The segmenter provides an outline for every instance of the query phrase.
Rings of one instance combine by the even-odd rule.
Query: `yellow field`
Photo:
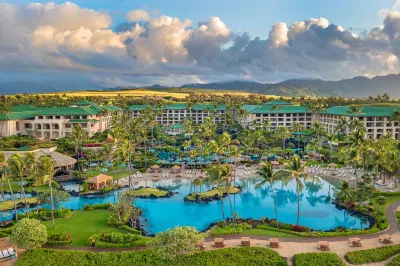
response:
[[[228,94],[247,96],[251,94],[247,92],[233,91],[214,90],[200,89],[189,89],[172,88],[168,89],[135,89],[112,91],[75,91],[52,93],[44,93],[41,95],[64,95],[67,97],[80,97],[93,96],[114,97],[120,95],[120,96],[139,97],[147,96],[154,97],[164,97],[168,96],[182,99],[188,96],[192,93],[210,93],[219,95]],[[263,95],[270,97],[279,97],[272,95]]]

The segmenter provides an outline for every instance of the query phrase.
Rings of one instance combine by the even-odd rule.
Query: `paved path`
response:
[[[393,203],[386,209],[386,215],[388,219],[389,228],[383,231],[376,233],[372,234],[354,235],[349,236],[327,237],[299,237],[295,238],[287,237],[277,237],[281,240],[286,242],[309,243],[314,243],[318,241],[327,241],[331,242],[336,241],[347,241],[351,237],[358,237],[362,239],[369,239],[376,238],[381,235],[386,234],[393,235],[400,232],[400,226],[397,221],[396,214],[396,210],[400,205],[400,201]],[[255,240],[269,240],[270,236],[251,235],[247,235],[241,234],[242,235],[220,236],[227,240],[235,239],[239,239],[242,237],[249,237]],[[206,242],[212,241],[214,237],[210,237],[206,238]]]

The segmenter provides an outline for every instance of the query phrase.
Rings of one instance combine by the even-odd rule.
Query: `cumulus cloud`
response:
[[[142,21],[146,21],[150,20],[150,15],[147,11],[143,10],[132,10],[127,13],[126,16],[128,20],[133,22]]]
[[[127,22],[121,24],[113,31],[111,17],[106,13],[80,7],[73,3],[56,4],[51,2],[44,4],[14,5],[0,2],[0,70],[18,73],[51,73],[55,71],[62,73],[82,72],[94,78],[97,84],[103,82],[108,86],[112,83],[125,84],[165,83],[171,85],[188,82],[218,81],[237,78],[252,79],[265,82],[294,77],[311,77],[327,79],[350,78],[359,75],[373,76],[400,72],[400,12],[394,10],[386,12],[383,25],[357,35],[339,25],[332,24],[325,18],[313,18],[288,25],[283,22],[278,22],[270,28],[265,29],[265,36],[251,38],[247,32],[235,33],[219,17],[212,17],[195,25],[191,20],[161,15],[151,15],[145,10],[133,10],[126,14]]]

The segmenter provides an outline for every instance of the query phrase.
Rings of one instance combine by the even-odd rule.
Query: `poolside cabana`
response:
[[[101,174],[99,175],[86,180],[86,183],[89,184],[90,189],[92,190],[96,190],[104,188],[111,185],[112,183],[113,178],[111,176],[103,175],[105,174]]]

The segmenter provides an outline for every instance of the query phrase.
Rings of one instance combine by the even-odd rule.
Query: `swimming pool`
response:
[[[185,202],[183,198],[195,190],[189,180],[174,179],[176,180],[163,180],[155,182],[149,181],[135,181],[135,187],[146,186],[155,187],[160,186],[178,193],[169,198],[151,199],[137,199],[134,204],[143,210],[141,221],[145,230],[150,233],[156,233],[180,225],[194,226],[199,230],[204,230],[212,223],[222,219],[220,200],[207,203],[199,203]],[[332,203],[333,187],[326,181],[322,180],[318,182],[305,182],[305,186],[300,198],[300,224],[318,230],[329,230],[341,226],[352,229],[361,229],[369,227],[369,221],[363,217],[356,216],[345,210],[340,210]],[[253,218],[257,219],[262,217],[275,218],[271,189],[268,185],[258,190],[254,190],[254,185],[260,180],[256,178],[237,180],[236,185],[242,186],[242,192],[231,196],[234,211],[242,218]],[[278,215],[281,222],[295,224],[297,217],[297,199],[294,181],[284,186],[280,181],[273,186],[277,197]],[[86,204],[117,202],[118,192],[114,192],[103,196],[79,197],[71,197],[69,201],[61,205],[73,209],[80,209]],[[231,213],[228,200],[226,197],[223,201],[226,216],[231,218]],[[205,191],[211,188],[212,184],[205,184],[200,188]]]

